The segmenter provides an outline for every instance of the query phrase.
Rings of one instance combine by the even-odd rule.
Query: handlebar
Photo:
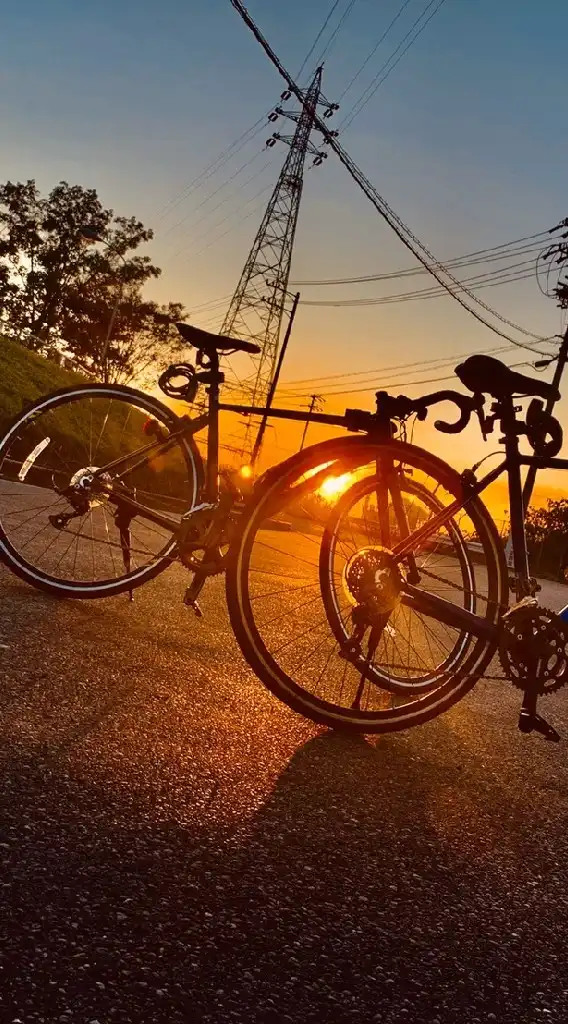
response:
[[[446,401],[454,403],[460,411],[460,416],[456,422],[447,422],[443,420],[436,420],[434,425],[437,430],[446,433],[460,433],[468,424],[472,413],[479,409],[479,398],[461,394],[452,390],[442,390],[422,397],[418,399],[411,399],[404,396],[393,397],[384,392],[377,393],[377,410],[395,419],[404,419],[413,414],[417,415],[419,419],[425,419],[430,406]]]

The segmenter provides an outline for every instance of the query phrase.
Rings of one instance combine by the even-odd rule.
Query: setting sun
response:
[[[318,493],[328,501],[332,501],[339,497],[350,485],[354,479],[354,475],[348,472],[338,477],[329,477],[324,480],[319,489]]]

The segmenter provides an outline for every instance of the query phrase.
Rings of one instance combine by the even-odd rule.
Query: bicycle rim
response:
[[[473,640],[472,636],[462,630],[452,630],[442,623],[435,622],[401,603],[393,610],[380,641],[382,646],[366,670],[371,682],[389,692],[416,695],[427,692],[456,672],[466,656]],[[345,645],[352,632],[352,614],[356,601],[346,581],[347,569],[357,558],[381,549],[382,541],[376,506],[373,502],[379,481],[372,474],[349,487],[335,505],[323,534],[320,552],[320,582],[322,597],[331,627],[340,645]],[[475,566],[462,530],[456,521],[450,520],[441,532],[413,557],[412,566],[406,566],[406,571],[415,570],[430,592],[450,599],[467,611],[475,614],[478,602]],[[414,529],[442,510],[444,505],[424,484],[402,474],[397,477],[396,483]],[[389,512],[391,541],[401,540],[403,530],[397,519],[396,509],[390,507]]]
[[[196,503],[202,479],[202,464],[192,438],[181,438],[168,453],[154,453],[131,473],[121,473],[121,484],[139,502],[173,519],[171,530],[137,516],[129,518],[116,500],[98,494],[89,499],[79,515],[64,493],[72,481],[81,481],[90,473],[147,445],[153,439],[144,430],[149,419],[164,436],[180,426],[180,420],[158,401],[131,388],[114,385],[88,385],[62,390],[37,401],[14,421],[0,442],[0,556],[16,574],[35,586],[63,597],[100,598],[136,588],[166,568],[175,555],[174,533],[181,514]],[[107,476],[110,483],[114,479],[112,470]]]
[[[415,447],[397,442],[380,446],[363,437],[325,443],[290,459],[271,475],[246,516],[239,539],[232,552],[227,578],[227,594],[232,624],[245,657],[268,688],[285,703],[306,716],[327,725],[364,732],[384,732],[408,728],[435,717],[461,698],[478,678],[494,652],[494,643],[469,637],[460,649],[460,657],[449,661],[444,671],[436,672],[427,686],[407,687],[380,686],[380,679],[365,678],[365,694],[356,707],[352,701],[361,681],[361,666],[341,657],[341,639],[330,623],[330,611],[323,601],[320,578],[320,554],[324,533],[334,513],[333,491],[343,476],[350,486],[355,478],[374,474],[378,451],[413,464],[417,483],[427,486],[418,476],[435,475],[445,487],[445,499],[440,491],[431,506],[462,494],[459,476],[440,460]],[[477,586],[478,613],[491,624],[496,624],[506,596],[504,562],[496,530],[484,505],[477,499],[468,503],[467,514],[483,551],[485,594]],[[315,484],[307,499],[304,492],[298,508],[296,493],[311,478]],[[378,666],[383,675],[393,675],[392,664]],[[405,682],[398,671],[393,682]],[[341,495],[346,488],[340,485],[335,494]]]

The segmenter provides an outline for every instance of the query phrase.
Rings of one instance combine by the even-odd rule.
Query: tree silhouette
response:
[[[162,306],[143,297],[143,287],[162,273],[149,257],[136,252],[154,236],[138,219],[116,216],[112,210],[103,208],[95,190],[61,182],[46,196],[41,195],[34,180],[0,185],[0,328],[4,334],[49,357],[66,351],[75,367],[95,377],[101,377],[107,348],[108,378],[114,381],[142,380],[151,371],[152,379],[181,345],[171,321],[183,318],[183,306],[177,302]],[[106,240],[104,246],[89,245],[80,230],[86,226]]]
[[[551,575],[559,579],[563,578],[568,562],[568,499],[553,500],[549,498],[546,508],[528,508],[525,520],[525,528],[533,572]]]

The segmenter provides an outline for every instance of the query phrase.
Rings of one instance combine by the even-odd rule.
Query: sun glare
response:
[[[319,494],[326,500],[331,502],[338,498],[350,485],[353,481],[354,477],[352,473],[346,473],[336,477],[330,476],[324,480],[319,489]]]

